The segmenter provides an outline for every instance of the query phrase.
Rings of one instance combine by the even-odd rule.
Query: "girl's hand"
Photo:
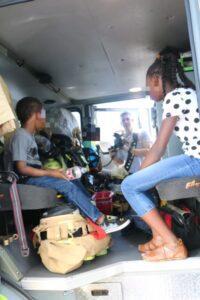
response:
[[[165,151],[170,138],[172,134],[177,121],[178,117],[174,116],[173,117],[169,117],[163,120],[161,126],[159,133],[155,142],[147,154],[141,165],[140,169],[146,168],[147,167],[160,160],[163,155]]]

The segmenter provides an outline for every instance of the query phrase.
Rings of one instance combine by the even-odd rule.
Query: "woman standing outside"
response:
[[[165,180],[200,175],[200,126],[199,113],[196,93],[193,84],[186,77],[179,62],[179,55],[178,50],[168,47],[158,54],[158,56],[152,65],[148,69],[146,77],[147,85],[149,88],[151,98],[155,101],[163,101],[163,114],[161,127],[157,139],[146,156],[138,172],[125,178],[122,184],[122,191],[128,202],[137,213],[151,228],[153,237],[151,241],[143,245],[139,245],[138,249],[142,254],[144,260],[151,261],[156,261],[180,259],[186,258],[188,254],[186,248],[181,240],[177,238],[164,222],[156,208],[152,197],[148,190]],[[184,154],[179,155],[161,160],[173,131],[181,141]]]

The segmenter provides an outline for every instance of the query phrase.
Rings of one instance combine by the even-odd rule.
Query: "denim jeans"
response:
[[[132,208],[134,209],[139,216],[143,216],[156,206],[152,197],[148,190],[154,187],[162,181],[172,179],[185,177],[190,176],[200,176],[200,159],[199,159],[182,154],[180,155],[164,159],[125,178],[123,181],[121,186],[122,192]]]
[[[62,179],[55,178],[55,177],[44,176],[42,177],[32,177],[27,180],[26,184],[49,188],[53,189],[60,193],[70,202],[79,208],[84,215],[88,217],[94,222],[103,214],[97,209],[97,207],[92,204],[90,195],[86,190],[82,184],[79,179],[69,181]]]

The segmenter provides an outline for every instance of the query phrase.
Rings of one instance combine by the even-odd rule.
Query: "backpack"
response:
[[[60,154],[63,158],[66,166],[69,168],[74,166],[87,167],[88,163],[86,159],[83,151],[81,146],[74,146],[71,138],[63,134],[53,134],[51,138],[51,141],[60,152]]]

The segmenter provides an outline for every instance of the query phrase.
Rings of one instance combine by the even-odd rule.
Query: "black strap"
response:
[[[134,159],[134,155],[133,155],[131,150],[136,148],[138,139],[138,135],[135,133],[133,133],[132,140],[131,144],[128,151],[128,156],[125,164],[124,167],[127,172],[129,172],[129,171]]]
[[[68,234],[68,238],[72,238],[72,237],[74,238],[83,236],[83,231],[81,227],[77,229],[77,230],[70,234]],[[41,241],[42,240],[46,240],[48,239],[47,235],[47,231],[42,231],[40,234]],[[87,227],[87,231],[88,235],[90,233]]]

